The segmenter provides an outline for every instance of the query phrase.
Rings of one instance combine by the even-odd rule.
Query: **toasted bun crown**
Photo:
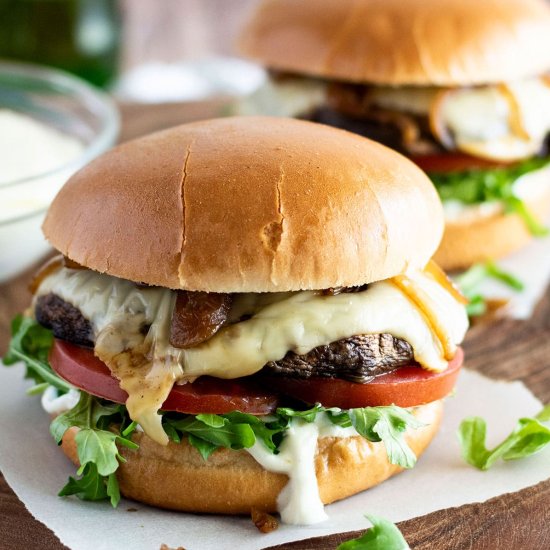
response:
[[[242,34],[240,46],[244,54],[258,60],[270,68],[348,81],[396,85],[464,85],[508,81],[544,73],[550,68],[550,5],[544,0],[265,0]]]
[[[385,147],[348,132],[304,121],[263,117],[248,117],[211,120],[180,126],[121,145],[92,162],[68,181],[52,204],[43,226],[46,237],[63,254],[88,268],[130,280],[166,287],[215,292],[262,292],[326,288],[362,284],[394,276],[411,267],[423,267],[438,247],[443,231],[442,207],[430,180],[413,163]]]

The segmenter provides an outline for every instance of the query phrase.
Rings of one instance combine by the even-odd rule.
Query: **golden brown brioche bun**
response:
[[[395,85],[429,85],[450,86],[509,81],[543,73],[550,68],[550,7],[545,0],[328,0],[307,1],[286,0],[265,0],[241,35],[240,50],[246,55],[273,69],[348,81]]]
[[[236,451],[223,449],[215,451],[207,461],[203,460],[199,453],[184,440],[179,444],[171,442],[166,447],[159,445],[142,433],[137,432],[133,439],[141,447],[136,451],[121,450],[127,461],[120,465],[117,475],[121,492],[125,497],[159,507],[183,511],[231,514],[247,514],[254,508],[270,512],[277,511],[276,499],[288,479],[286,475],[265,471],[246,450]],[[402,470],[388,462],[384,445],[380,443],[371,443],[359,436],[347,438],[324,438],[319,440],[315,464],[321,499],[325,504],[342,499],[374,486]],[[406,439],[413,452],[418,456],[425,450],[437,432],[442,415],[443,405],[442,400],[416,408],[414,414],[428,426],[407,432]],[[71,428],[66,432],[62,442],[63,451],[74,463],[78,464],[75,439],[77,428]]]
[[[441,268],[448,271],[465,269],[476,263],[499,258],[519,249],[528,243],[533,237],[522,218],[517,214],[496,213],[490,216],[480,216],[466,219],[462,221],[446,221],[443,239],[433,258]],[[550,184],[544,193],[537,195],[536,200],[524,200],[529,211],[542,223],[546,222],[550,213]]]
[[[442,206],[428,177],[411,162],[388,148],[351,133],[304,121],[263,117],[215,119],[176,127],[122,145],[99,157],[71,178],[55,199],[42,228],[51,244],[69,258],[89,268],[126,279],[164,287],[219,292],[260,292],[315,289],[362,284],[395,276],[410,267],[423,267],[437,248],[443,231]]]

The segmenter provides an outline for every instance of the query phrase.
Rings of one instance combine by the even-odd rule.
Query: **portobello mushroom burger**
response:
[[[352,133],[306,121],[260,117],[235,117],[187,124],[120,145],[87,165],[67,182],[50,207],[42,230],[61,255],[44,266],[34,279],[32,308],[14,321],[14,334],[5,363],[23,360],[52,419],[51,435],[79,468],[60,493],[93,500],[107,498],[116,506],[121,496],[161,507],[184,511],[232,514],[279,511],[284,523],[309,524],[326,519],[323,505],[362,491],[413,465],[438,430],[444,398],[452,391],[462,363],[460,344],[468,325],[463,298],[431,259],[443,232],[443,210],[432,183],[416,165],[390,149]]]

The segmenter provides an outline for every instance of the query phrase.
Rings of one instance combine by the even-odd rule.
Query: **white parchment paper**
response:
[[[481,472],[463,463],[455,433],[464,416],[479,415],[488,420],[489,444],[496,444],[511,431],[518,417],[535,415],[543,405],[520,383],[495,382],[469,370],[463,371],[454,397],[447,400],[446,413],[441,430],[432,445],[413,470],[405,472],[375,488],[346,500],[326,507],[330,518],[326,523],[305,527],[282,526],[276,531],[267,535],[260,534],[248,518],[192,515],[156,510],[140,504],[123,500],[115,511],[106,503],[81,502],[76,498],[58,498],[56,494],[69,475],[74,475],[74,468],[56,447],[48,432],[49,419],[40,407],[38,398],[25,396],[21,368],[15,367],[8,369],[2,367],[0,373],[0,467],[8,482],[33,515],[53,530],[64,544],[75,550],[96,550],[122,548],[157,550],[163,542],[172,547],[182,546],[189,550],[211,550],[230,549],[253,550],[285,542],[333,533],[367,528],[364,512],[371,512],[398,522],[440,509],[485,500],[504,493],[520,490],[550,477],[550,449],[522,461],[501,463],[488,472]]]

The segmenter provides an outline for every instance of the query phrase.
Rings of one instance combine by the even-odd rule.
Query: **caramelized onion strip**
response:
[[[172,315],[170,333],[170,344],[174,347],[182,349],[196,346],[211,338],[227,321],[232,299],[229,294],[213,293],[190,291],[177,291],[176,303]]]
[[[28,287],[29,291],[34,295],[40,286],[44,279],[64,267],[64,257],[61,255],[57,255],[47,261],[41,266],[33,277]]]

